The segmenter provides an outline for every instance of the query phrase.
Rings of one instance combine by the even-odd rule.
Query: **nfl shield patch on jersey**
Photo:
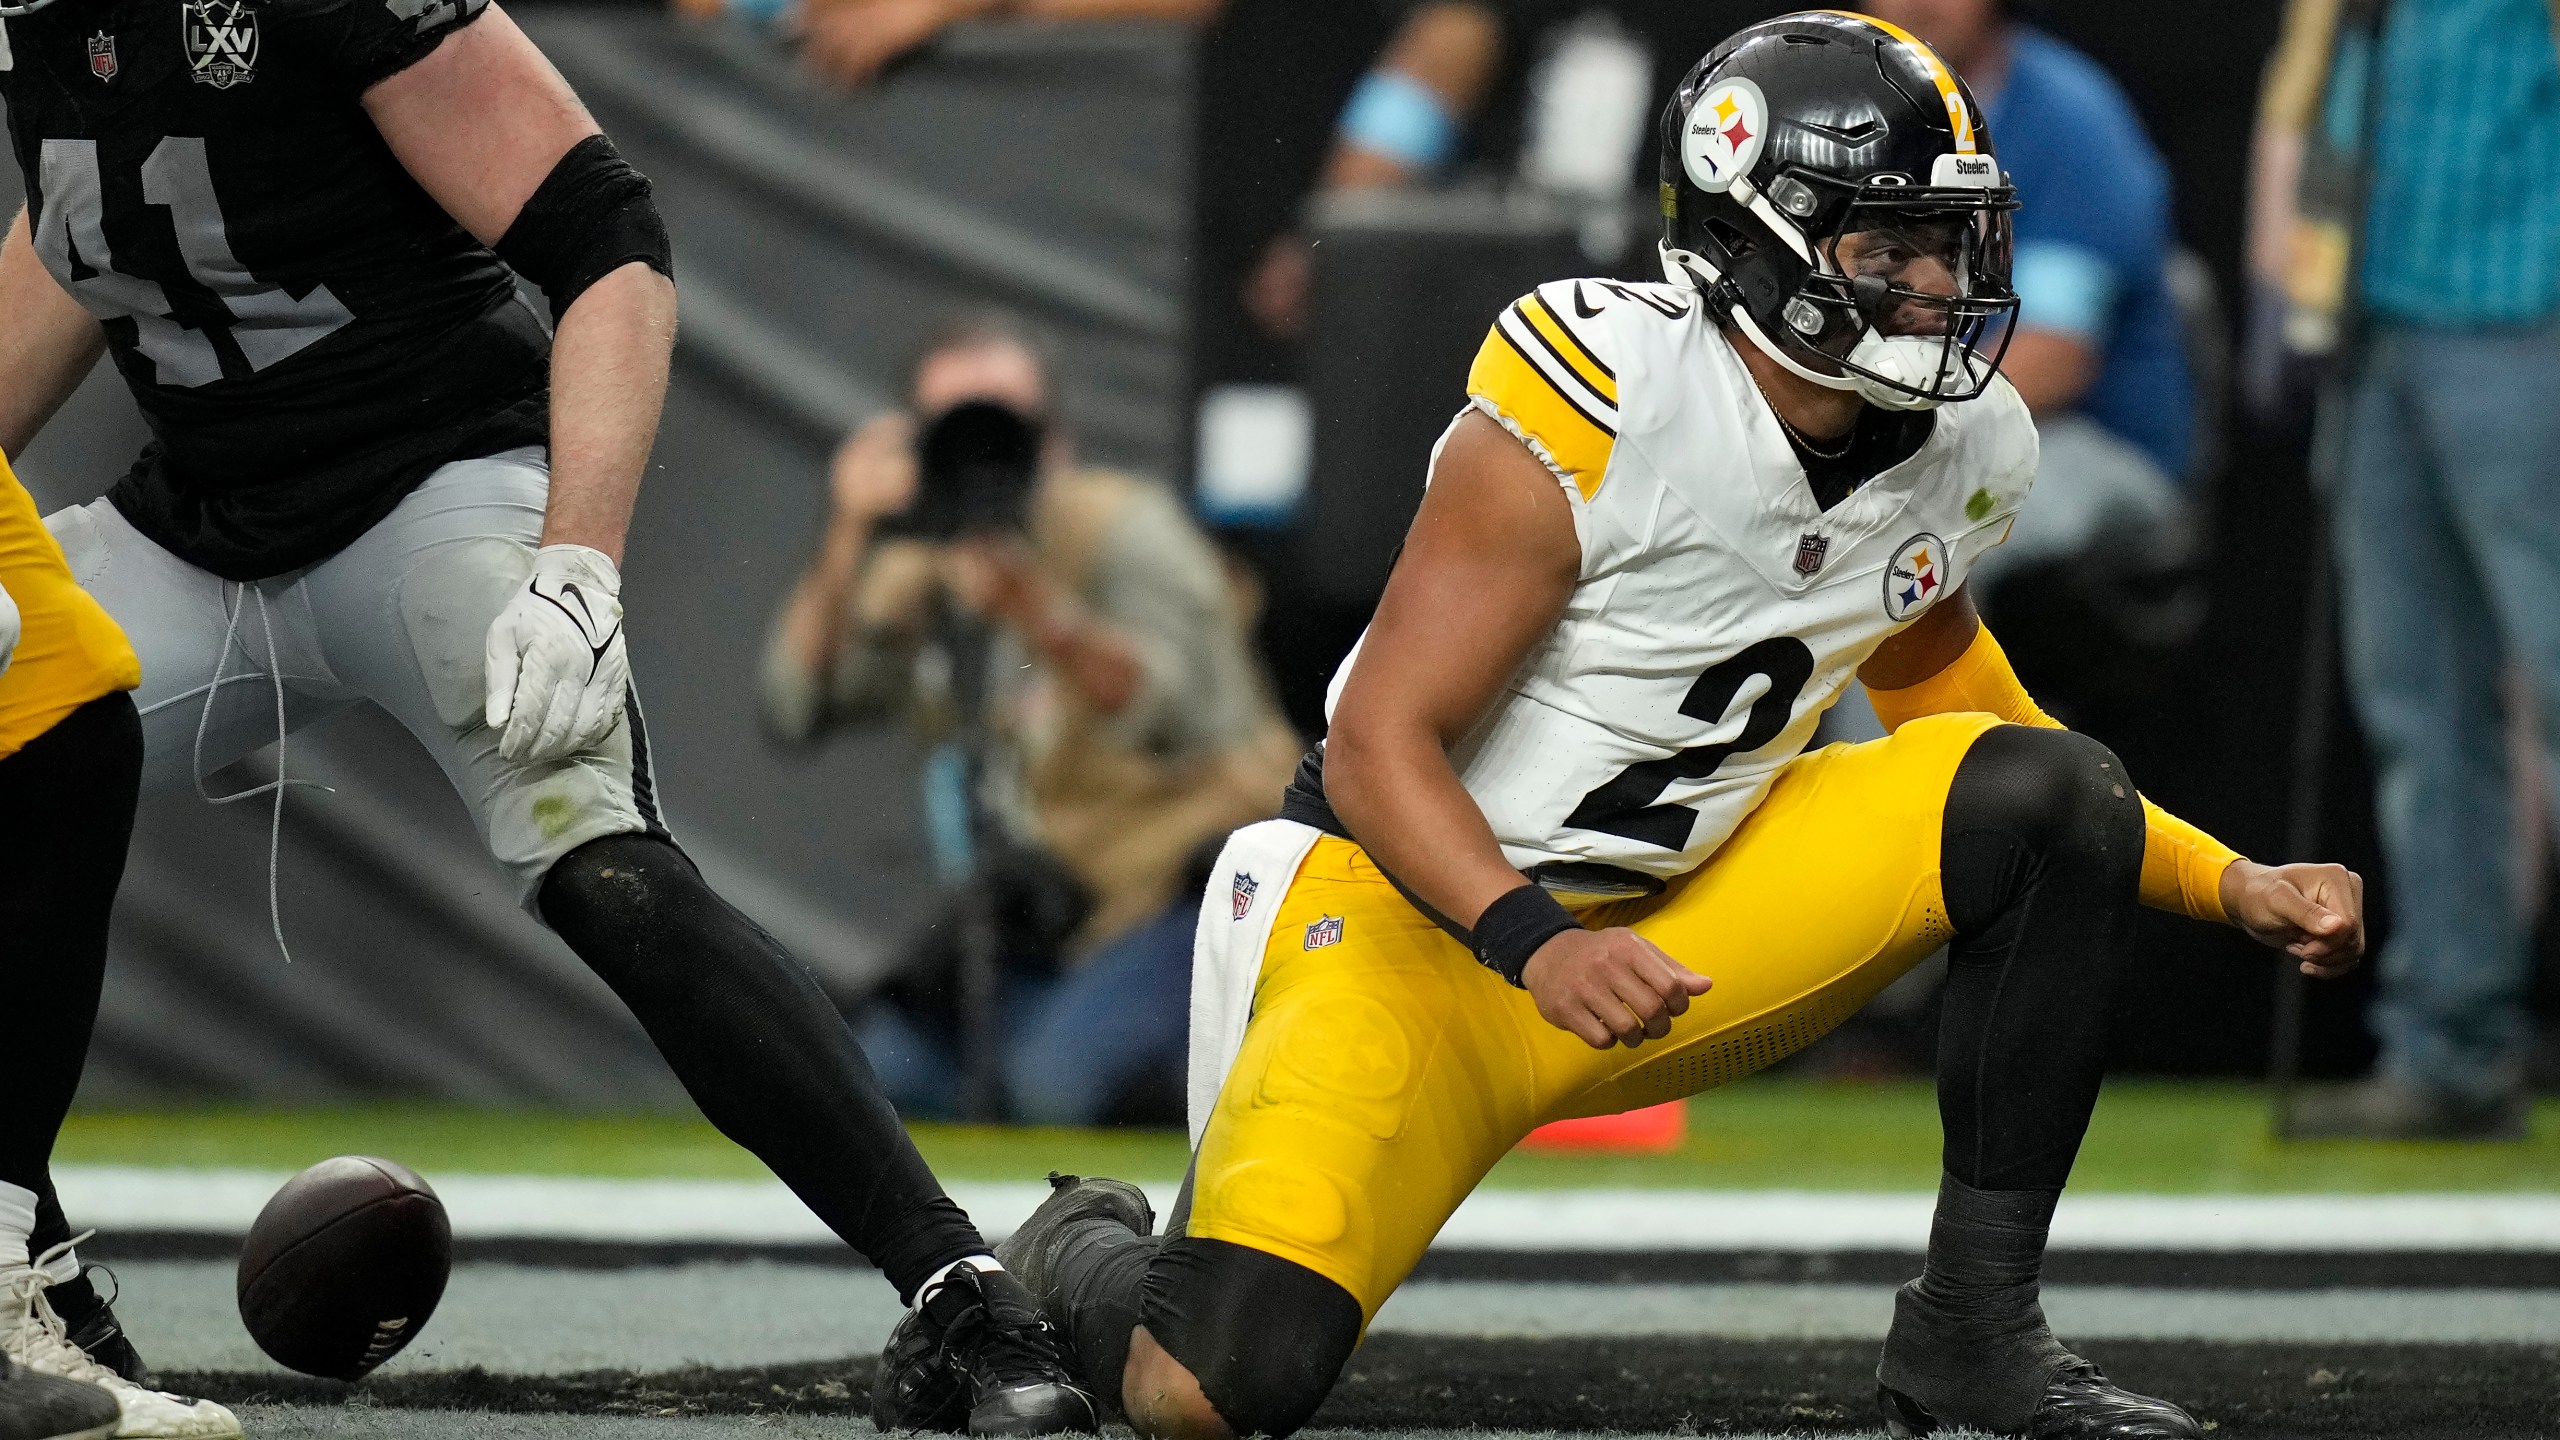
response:
[[[1344,918],[1336,916],[1325,916],[1307,926],[1303,948],[1310,951],[1331,946],[1340,942],[1344,933]]]
[[[1231,891],[1231,919],[1238,921],[1244,919],[1249,912],[1258,889],[1258,883],[1250,873],[1238,872],[1234,876]]]
[[[1798,575],[1809,578],[1819,571],[1831,542],[1829,536],[1810,533],[1801,536],[1794,560],[1794,570]]]
[[[102,31],[87,40],[87,51],[91,72],[101,83],[113,81],[120,69],[115,36]]]

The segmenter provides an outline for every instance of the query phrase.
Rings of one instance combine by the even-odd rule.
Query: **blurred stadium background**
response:
[[[1265,584],[1264,651],[1299,720],[1373,595],[1486,317],[1530,281],[1599,268],[1640,277],[1642,247],[1589,259],[1589,209],[1471,183],[1318,215],[1308,363],[1293,377],[1246,334],[1234,296],[1308,191],[1345,98],[1393,25],[1369,0],[1232,0],[1209,26],[963,24],[857,93],[815,80],[754,23],[522,0],[516,13],[656,186],[677,242],[684,311],[675,389],[630,548],[632,646],[672,824],[715,881],[853,1000],[877,985],[942,892],[917,795],[924,749],[895,726],[796,751],[765,739],[754,700],[763,633],[825,520],[827,458],[843,434],[892,404],[910,353],[953,308],[995,302],[1034,317],[1060,338],[1068,417],[1092,458],[1196,489],[1201,395],[1220,384],[1297,380],[1313,406],[1303,499],[1208,513]],[[59,1154],[64,1192],[136,1296],[125,1319],[160,1366],[250,1409],[254,1434],[621,1434],[601,1416],[725,1415],[833,1434],[851,1422],[893,1298],[846,1262],[751,1160],[708,1132],[612,996],[495,885],[465,816],[426,759],[381,716],[351,710],[292,738],[286,813],[281,877],[289,966],[267,936],[265,806],[146,799],[83,1101]],[[2151,916],[2111,1053],[2117,1073],[2058,1232],[2056,1323],[2130,1381],[2191,1399],[2228,1434],[2560,1435],[2560,1117],[2547,1099],[2523,1146],[2276,1142],[2266,1122],[2276,968],[2237,935]],[[1817,1049],[1778,1074],[1697,1101],[1667,1150],[1515,1156],[1390,1317],[1319,1424],[1338,1427],[1858,1432],[1890,1285],[1914,1264],[1936,1175],[1936,1120],[1909,1023]],[[2060,689],[2159,800],[2255,855],[2284,849],[2304,776],[2318,798],[2316,852],[2376,875],[2369,778],[2341,694],[2312,687],[2330,742],[2299,777],[2306,642],[2314,509],[2302,440],[2218,421],[2196,616],[2095,678],[2067,644],[2013,643],[2029,685]],[[448,1189],[466,1265],[437,1329],[354,1398],[267,1368],[227,1312],[226,1246],[281,1174],[345,1151],[393,1155]],[[2114,73],[2171,166],[2179,237],[2222,297],[2240,295],[2248,141],[2278,0],[2056,1],[2034,16]],[[921,1125],[928,1155],[999,1231],[1052,1166],[1179,1183],[1178,1131],[1060,1132]],[[101,493],[144,438],[124,392],[103,368],[19,466],[47,511]],[[2307,1075],[2358,1075],[2371,1061],[2360,978],[2310,995],[2299,1053]],[[2555,1082],[2560,933],[2540,925],[2541,1087]],[[214,779],[216,794],[273,777],[272,751]],[[1700,0],[1738,24],[1784,7]]]

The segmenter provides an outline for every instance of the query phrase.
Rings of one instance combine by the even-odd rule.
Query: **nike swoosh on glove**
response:
[[[487,725],[500,733],[499,754],[511,763],[554,763],[595,745],[621,720],[629,677],[616,565],[601,552],[580,545],[549,545],[537,550],[527,583],[491,625],[486,641]]]

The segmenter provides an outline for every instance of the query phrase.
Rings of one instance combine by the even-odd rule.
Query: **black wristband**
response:
[[[1578,919],[1538,883],[1525,883],[1494,900],[1479,917],[1469,936],[1475,958],[1516,988],[1524,988],[1523,970],[1536,951],[1557,934],[1581,928]]]

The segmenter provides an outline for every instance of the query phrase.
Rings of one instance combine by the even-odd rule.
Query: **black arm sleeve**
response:
[[[546,293],[556,325],[587,287],[628,263],[641,262],[672,280],[672,251],[665,225],[652,200],[650,181],[620,157],[608,139],[599,133],[579,142],[554,167],[495,246],[496,255]]]
[[[265,11],[291,22],[334,26],[329,43],[341,82],[356,94],[426,58],[450,35],[477,21],[487,10],[490,0],[266,0]]]

